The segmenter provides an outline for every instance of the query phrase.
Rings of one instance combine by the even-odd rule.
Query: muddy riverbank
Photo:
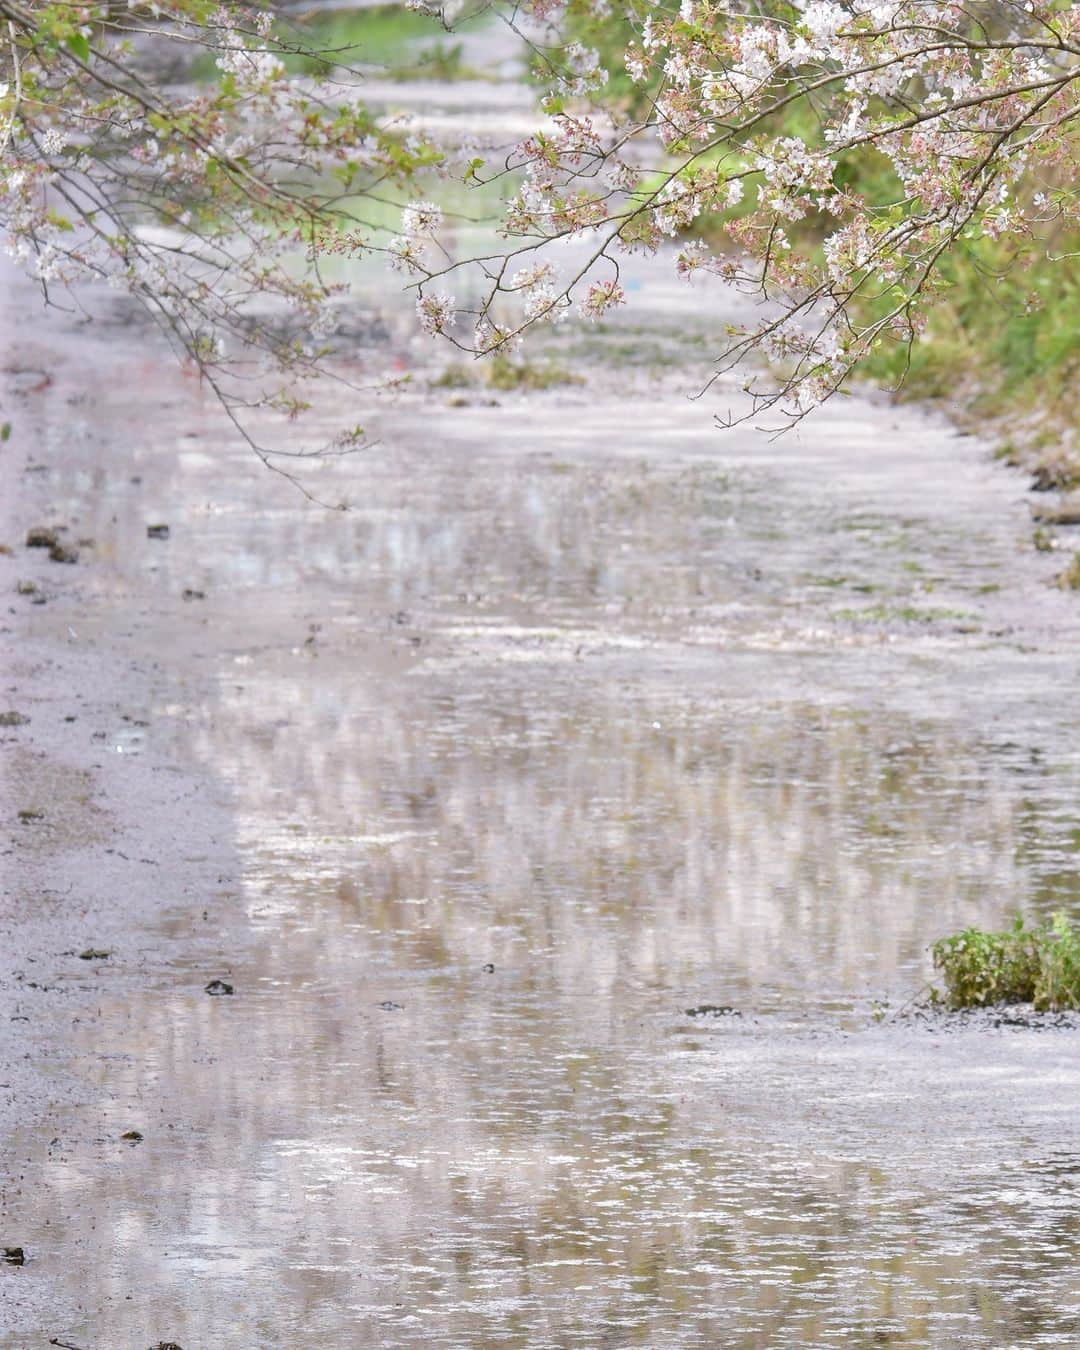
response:
[[[94,540],[80,512],[57,504],[55,466],[71,439],[87,435],[87,381],[75,378],[45,320],[16,325],[6,308],[4,334],[4,411],[15,432],[0,458],[0,557],[2,689],[0,712],[15,714],[0,731],[3,771],[0,777],[0,1005],[0,1132],[5,1140],[0,1227],[2,1246],[24,1246],[26,1266],[5,1268],[0,1324],[4,1345],[28,1346],[99,1309],[108,1295],[99,1277],[110,1238],[84,1205],[62,1199],[68,1184],[77,1191],[89,1172],[106,1191],[137,1143],[123,1135],[193,1129],[194,1117],[145,1062],[145,1032],[138,1019],[104,1029],[102,1004],[125,1006],[133,999],[202,1000],[201,973],[229,970],[236,862],[226,800],[198,764],[152,745],[153,720],[180,682],[190,695],[200,686],[196,668],[179,673],[145,597],[114,583],[109,561],[125,543],[107,530]],[[25,548],[27,532],[42,521],[60,527],[59,538],[78,563],[53,561],[47,548]],[[130,1092],[117,1090],[120,1065],[139,1065],[138,1082]],[[28,1236],[24,1217],[28,1208],[38,1215]],[[14,282],[7,295],[29,298]]]
[[[59,316],[6,331],[3,482],[4,706],[31,720],[3,730],[3,1244],[24,1246],[26,1265],[0,1268],[0,1346],[22,1350],[56,1336],[90,1350],[266,1346],[1071,1345],[1079,1338],[1076,1031],[891,1019],[927,979],[926,943],[966,923],[1079,908],[1076,711],[1080,626],[1074,600],[1049,586],[1056,560],[1032,553],[1024,481],[991,464],[984,448],[915,410],[846,399],[780,443],[746,430],[725,437],[672,380],[603,356],[590,380],[529,395],[438,387],[439,364],[386,320],[355,358],[414,373],[402,396],[372,411],[376,450],[311,470],[311,488],[353,510],[327,514],[257,464],[148,334],[126,320],[88,331]],[[69,566],[22,547],[27,528],[64,523],[81,556]],[[233,984],[232,997],[203,993],[213,977]],[[707,1003],[738,1015],[688,1016]]]

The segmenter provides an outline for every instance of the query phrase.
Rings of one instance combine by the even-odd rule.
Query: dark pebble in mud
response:
[[[741,1013],[733,1007],[725,1005],[710,1005],[706,1004],[686,1009],[685,1014],[691,1017],[721,1017],[726,1016],[741,1017]]]
[[[22,580],[17,582],[16,589],[17,594],[22,595],[34,595],[38,593],[38,586],[32,581]]]
[[[29,723],[30,719],[29,717],[17,711],[12,710],[0,714],[0,727],[16,727],[25,725]]]
[[[34,527],[29,530],[26,537],[26,548],[42,548],[51,549],[59,543],[58,533],[55,529],[44,527]]]
[[[162,1341],[151,1347],[150,1350],[182,1350],[182,1347],[178,1343]]]
[[[1000,1004],[964,1009],[951,1009],[926,1001],[903,1006],[889,1019],[909,1024],[921,1024],[938,1032],[986,1031],[1003,1028],[1020,1028],[1034,1032],[1049,1032],[1057,1030],[1080,1031],[1080,1010],[1036,1010],[1031,1003]]]
[[[111,953],[104,949],[89,948],[79,953],[79,959],[87,961],[108,959]]]
[[[22,1266],[26,1261],[24,1250],[21,1246],[14,1246],[2,1248],[2,1259],[6,1264]]]
[[[387,1011],[398,1011],[403,1010],[404,1006],[392,1000],[383,1000],[377,1006],[381,1009]]]
[[[485,964],[482,968],[483,973],[489,974],[493,974],[495,972],[495,968],[494,964],[489,962]]]
[[[204,987],[204,992],[212,996],[234,995],[234,989],[232,985],[220,979],[213,979]]]
[[[205,592],[201,590],[190,588],[185,588],[182,593],[182,598],[186,601],[205,600],[206,596]]]
[[[53,562],[68,564],[74,564],[78,562],[79,555],[77,549],[72,548],[58,543],[49,549],[49,557]]]
[[[154,524],[147,526],[147,536],[149,539],[166,540],[170,537],[170,527],[166,524]]]
[[[136,1130],[130,1130],[125,1132],[121,1135],[121,1139],[126,1142],[133,1143],[137,1143],[142,1141],[144,1137],[140,1131]]]
[[[23,809],[18,812],[18,818],[20,822],[26,824],[44,820],[44,812],[36,809]]]

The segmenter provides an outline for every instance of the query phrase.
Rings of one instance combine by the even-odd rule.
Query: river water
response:
[[[187,959],[183,941],[205,896],[175,903],[128,946],[165,954],[102,995],[73,1036],[87,1090],[65,1119],[72,1146],[59,1161],[33,1136],[13,1141],[25,1179],[4,1209],[38,1259],[2,1278],[39,1281],[43,1312],[0,1343],[21,1350],[56,1334],[88,1350],[139,1350],[164,1337],[190,1350],[260,1347],[999,1346],[1080,1344],[1080,1069],[1075,1031],[904,1014],[929,977],[927,943],[959,927],[1063,910],[1078,919],[1080,610],[1048,581],[1061,562],[1032,552],[1024,481],[991,463],[987,447],[919,411],[860,396],[835,402],[786,439],[715,428],[730,389],[697,403],[662,358],[702,352],[698,331],[732,300],[712,291],[685,299],[644,264],[633,279],[637,323],[588,340],[569,333],[562,359],[586,381],[529,394],[435,385],[444,357],[416,346],[391,308],[357,340],[356,365],[412,371],[413,383],[373,412],[374,449],[309,469],[305,483],[351,511],[330,514],[260,467],[140,328],[107,326],[108,379],[82,331],[56,321],[56,381],[33,406],[51,511],[97,540],[76,617],[38,618],[105,645],[132,632],[157,673],[152,701],[101,752],[168,755],[203,772],[226,803],[231,879],[213,902],[229,918]],[[202,993],[208,950],[237,993],[213,1000]],[[145,1140],[122,1152],[101,1142],[135,1123]],[[167,543],[144,537],[157,520],[172,525]]]

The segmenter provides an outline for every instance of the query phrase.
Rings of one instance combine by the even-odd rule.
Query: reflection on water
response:
[[[927,936],[1015,902],[1016,799],[1013,784],[991,768],[981,779],[971,755],[938,729],[876,724],[845,710],[706,703],[667,690],[624,690],[544,672],[543,687],[511,666],[506,678],[479,680],[459,699],[452,690],[455,674],[425,681],[422,669],[390,685],[343,680],[333,707],[309,708],[310,685],[257,679],[217,711],[205,742],[236,776],[240,800],[248,783],[265,785],[259,800],[238,809],[239,839],[251,863],[252,902],[277,928],[312,927],[312,885],[342,901],[316,921],[332,948],[344,942],[335,920],[365,933],[363,961],[428,969],[525,958],[551,994],[575,989],[618,1002],[640,988],[668,991],[669,999],[801,1008],[917,986]],[[267,739],[260,720],[269,709],[279,724]],[[280,811],[286,826],[266,829]]]
[[[123,1041],[131,1058],[102,1065],[99,1088],[111,1126],[128,1126],[137,1101],[147,1139],[118,1169],[99,1154],[43,1178],[51,1199],[91,1206],[112,1253],[96,1275],[104,1311],[75,1329],[88,1346],[140,1347],[166,1333],[186,1346],[1070,1345],[1080,1341],[1077,1075],[1073,1034],[931,1028],[869,1019],[873,1000],[904,1001],[923,984],[927,941],[966,922],[998,923],[1018,908],[1078,912],[1074,636],[1054,595],[1018,629],[1017,609],[1032,590],[996,480],[969,455],[951,512],[920,498],[903,454],[866,440],[866,475],[830,473],[876,414],[857,404],[786,449],[711,441],[699,412],[671,402],[664,415],[603,395],[575,410],[552,399],[452,414],[408,404],[387,417],[379,454],[322,470],[322,481],[359,499],[352,515],[329,518],[210,439],[210,423],[177,402],[134,453],[140,485],[107,471],[113,451],[88,432],[55,476],[57,507],[102,541],[90,585],[106,627],[147,586],[162,611],[155,630],[180,672],[199,657],[213,668],[213,698],[174,693],[147,735],[199,760],[230,786],[250,940],[230,957],[235,999],[191,998],[189,977],[105,1009],[86,1042]],[[912,418],[919,465],[962,453],[943,431]],[[149,515],[174,522],[167,548],[143,538]],[[64,1223],[34,1238],[62,1264]],[[102,394],[97,413],[115,434],[126,414]],[[688,1018],[702,1004],[732,1006],[740,1015]],[[199,608],[178,600],[186,585],[208,591]]]

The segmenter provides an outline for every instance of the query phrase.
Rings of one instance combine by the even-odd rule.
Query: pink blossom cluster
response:
[[[724,356],[725,369],[755,348],[766,351],[782,374],[756,402],[801,413],[836,390],[867,354],[883,341],[911,342],[945,284],[940,265],[951,251],[980,238],[1035,238],[1039,229],[1073,230],[1078,223],[1076,179],[1080,5],[1059,0],[1000,0],[977,6],[952,0],[812,0],[797,4],[689,0],[641,5],[623,64],[638,94],[614,93],[595,53],[576,42],[559,44],[566,12],[549,0],[533,0],[532,16],[548,27],[543,62],[553,73],[546,126],[522,142],[508,164],[521,176],[504,221],[516,278],[559,243],[577,238],[587,243],[587,262],[538,305],[511,303],[522,289],[501,267],[475,317],[515,338],[561,304],[593,317],[620,301],[619,256],[676,239],[675,270],[684,278],[711,272],[768,302],[769,318],[735,335]],[[593,20],[602,26],[606,0],[596,0]],[[441,273],[469,263],[463,258],[436,269]]]
[[[341,202],[410,177],[415,166],[437,164],[441,154],[425,140],[385,128],[331,76],[296,78],[286,70],[295,42],[277,23],[275,7],[183,0],[5,5],[0,30],[0,244],[39,280],[49,298],[57,287],[97,279],[131,294],[149,311],[239,421],[250,407],[263,402],[293,413],[305,402],[286,388],[320,370],[341,287],[324,277],[320,263],[327,253],[351,254],[370,244],[371,234]],[[194,54],[212,57],[216,78],[161,81],[159,69],[189,63]],[[400,260],[439,225],[437,208],[418,203]]]

